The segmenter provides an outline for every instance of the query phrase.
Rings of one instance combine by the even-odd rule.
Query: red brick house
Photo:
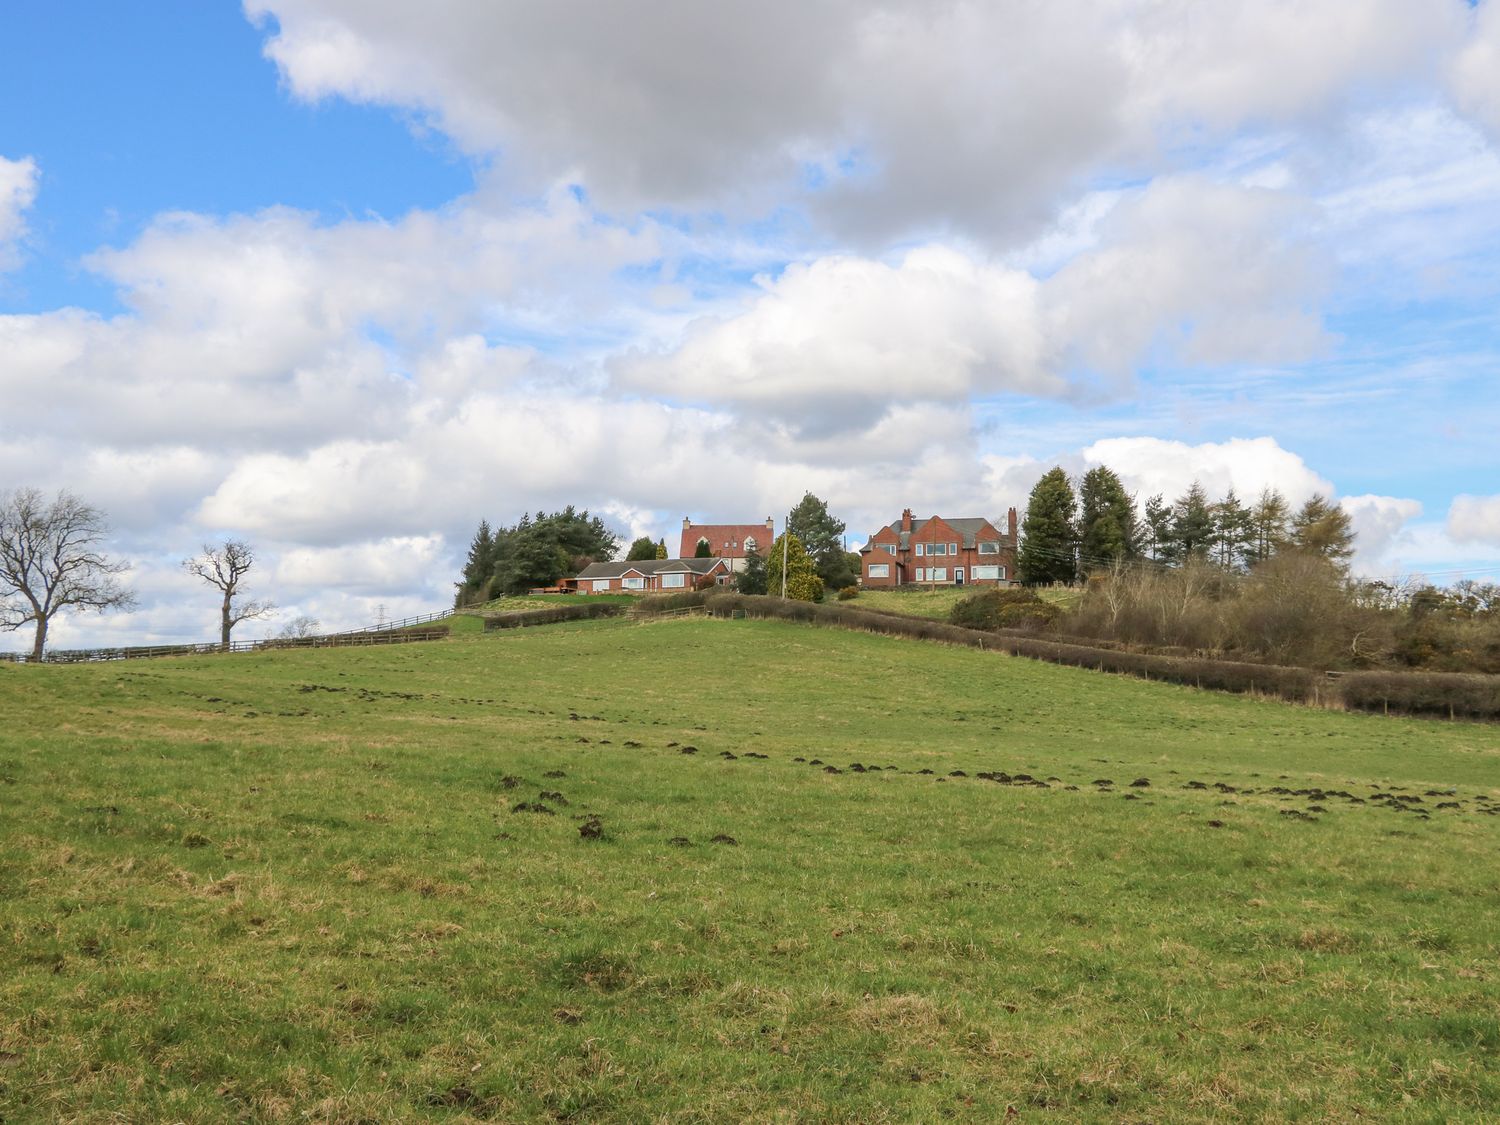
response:
[[[861,586],[873,588],[891,588],[907,584],[944,585],[1008,585],[1014,582],[1018,538],[1016,508],[1008,510],[1008,529],[1003,533],[985,518],[914,518],[911,509],[905,509],[900,520],[878,530],[861,550]]]
[[[726,560],[732,572],[743,570],[745,557],[753,550],[765,556],[775,539],[773,520],[769,516],[762,524],[742,525],[718,525],[696,524],[686,517],[683,521],[678,558],[689,559],[696,556],[700,542],[707,544],[712,556]]]
[[[646,560],[593,563],[572,580],[573,587],[580,593],[643,593],[674,592],[694,589],[700,579],[711,575],[718,583],[726,582],[731,574],[729,560],[719,559],[686,558],[671,560]]]

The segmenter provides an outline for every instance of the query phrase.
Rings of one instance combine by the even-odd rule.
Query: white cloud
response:
[[[1372,574],[1382,568],[1396,552],[1410,545],[1409,526],[1423,514],[1423,504],[1413,499],[1366,494],[1344,497],[1338,503],[1349,516],[1355,537],[1354,569]]]
[[[1211,497],[1219,498],[1232,488],[1243,502],[1253,501],[1264,488],[1278,489],[1295,506],[1316,493],[1333,495],[1334,485],[1306,465],[1301,456],[1282,448],[1273,437],[1265,437],[1193,444],[1150,437],[1111,438],[1092,443],[1080,452],[1084,466],[1106,465],[1120,475],[1128,490],[1136,494],[1141,504],[1151,495],[1163,494],[1168,501],[1183,493],[1194,480],[1200,482]]]
[[[1024,273],[984,265],[952,249],[934,246],[913,251],[895,266],[859,258],[837,257],[789,267],[778,279],[765,279],[746,313],[728,319],[704,319],[690,326],[682,346],[668,355],[631,354],[615,365],[622,385],[699,401],[736,403],[753,412],[801,422],[814,432],[851,422],[863,429],[892,402],[964,400],[973,390],[1005,390],[1058,395],[1066,386],[1051,369],[1041,332],[1037,282]]]
[[[1098,0],[1085,4],[929,4],[908,0],[778,0],[732,9],[679,1],[643,7],[591,0],[560,7],[509,0],[450,0],[418,9],[398,0],[248,0],[251,18],[277,22],[266,48],[296,95],[311,99],[333,95],[415,109],[472,152],[502,153],[507,166],[544,180],[574,174],[612,208],[764,202],[765,189],[789,189],[815,167],[827,180],[809,195],[830,225],[861,230],[891,230],[951,223],[980,234],[1029,229],[1049,215],[1056,197],[1108,161],[1154,162],[1185,138],[1227,137],[1244,125],[1314,120],[1343,104],[1353,89],[1429,76],[1465,28],[1461,0],[1230,0],[1204,5],[1186,0]]]
[[[20,262],[18,245],[26,233],[25,214],[35,201],[40,173],[35,160],[30,157],[13,160],[0,156],[0,272],[15,268]]]
[[[1446,525],[1447,532],[1452,539],[1460,543],[1478,543],[1500,547],[1500,495],[1489,496],[1461,495],[1454,498],[1449,509]]]
[[[572,194],[559,191],[535,207],[493,209],[483,196],[470,197],[438,212],[414,211],[398,221],[350,220],[325,226],[303,213],[282,208],[221,220],[182,214],[161,217],[131,246],[95,253],[89,261],[132,312],[107,319],[73,308],[40,315],[0,316],[0,383],[9,425],[18,431],[49,432],[63,425],[94,443],[155,446],[196,443],[207,429],[221,450],[300,448],[336,437],[390,438],[398,432],[424,378],[441,379],[423,388],[435,403],[460,398],[474,385],[493,386],[516,378],[527,351],[486,345],[476,332],[501,325],[529,339],[562,336],[610,317],[621,296],[608,288],[616,268],[656,259],[660,244],[650,223],[632,231],[599,222]]]
[[[1003,392],[1061,397],[1080,381],[1101,373],[1117,389],[1148,359],[1212,364],[1303,359],[1326,343],[1315,305],[1326,285],[1325,259],[1305,238],[1309,205],[1277,192],[1206,183],[1194,177],[1168,178],[1121,199],[1113,213],[1099,221],[1099,243],[1046,280],[947,246],[929,245],[909,252],[895,264],[841,255],[793,265],[775,279],[761,279],[759,291],[739,315],[704,318],[690,325],[676,350],[629,353],[613,366],[621,386],[696,401],[732,404],[815,435],[841,428],[864,429],[893,403],[965,401],[970,395]]]
[[[354,596],[398,595],[411,589],[424,587],[442,576],[446,562],[443,538],[437,535],[386,538],[325,548],[302,547],[283,552],[276,564],[272,581],[277,588],[293,594],[335,589]]]
[[[1459,107],[1488,129],[1493,136],[1500,137],[1500,5],[1494,0],[1484,0],[1474,15],[1473,31],[1467,43],[1452,61],[1447,77],[1450,88]]]

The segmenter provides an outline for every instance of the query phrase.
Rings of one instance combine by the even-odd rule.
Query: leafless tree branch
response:
[[[115,577],[129,569],[127,563],[111,561],[97,549],[109,532],[103,513],[70,493],[61,490],[49,501],[36,488],[24,488],[0,497],[0,629],[15,630],[28,623],[36,626],[31,659],[41,660],[52,618],[66,609],[100,611],[133,608],[136,599]]]
[[[242,621],[269,616],[277,610],[275,603],[267,600],[235,602],[243,594],[242,581],[254,564],[254,547],[240,540],[227,539],[220,545],[204,544],[202,554],[183,561],[183,567],[186,572],[205,581],[219,590],[222,595],[220,610],[221,646],[226,649],[230,646],[232,629]]]

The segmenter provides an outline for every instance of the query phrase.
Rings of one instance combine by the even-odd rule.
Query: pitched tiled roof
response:
[[[970,549],[974,547],[977,533],[988,526],[1003,536],[990,520],[980,517],[950,518],[945,517],[937,517],[961,536],[963,549]],[[896,533],[899,538],[900,549],[904,550],[909,548],[910,533],[901,532],[901,522],[898,520],[888,525],[888,529]],[[925,518],[912,520],[912,533],[919,531],[929,520]],[[871,545],[868,541],[862,552],[871,549]]]
[[[684,558],[684,559],[596,562],[585,568],[577,577],[583,579],[619,578],[632,571],[647,577],[663,573],[691,573],[697,575],[708,574],[715,566],[726,565],[722,559]]]

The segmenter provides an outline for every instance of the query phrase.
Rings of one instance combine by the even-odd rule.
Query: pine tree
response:
[[[1354,552],[1354,534],[1349,516],[1339,505],[1332,503],[1320,494],[1315,494],[1304,505],[1292,520],[1291,543],[1300,551],[1321,557],[1342,568],[1346,567]]]
[[[1230,570],[1238,569],[1243,563],[1252,538],[1251,513],[1239,500],[1232,486],[1223,499],[1213,506],[1213,556],[1220,566]]]
[[[620,541],[599,519],[570,506],[559,512],[524,514],[514,526],[495,535],[495,561],[491,593],[524,593],[528,588],[552,586],[565,575],[575,574],[591,561],[613,559]]]
[[[496,540],[487,521],[482,520],[470,546],[462,572],[461,581],[457,584],[456,605],[461,606],[484,600],[488,592],[488,584],[494,572],[496,557]]]
[[[1073,581],[1075,577],[1076,501],[1072,487],[1062,469],[1058,467],[1045,473],[1032,490],[1022,528],[1022,543],[1018,554],[1017,565],[1020,580],[1028,585]]]
[[[847,524],[832,516],[825,501],[808,491],[788,515],[786,527],[791,534],[803,543],[826,587],[837,589],[855,582],[859,569],[850,567],[842,539]]]
[[[1276,489],[1268,487],[1262,490],[1259,498],[1250,511],[1250,536],[1245,555],[1246,565],[1253,566],[1272,557],[1285,546],[1289,537],[1290,508],[1284,496]]]
[[[1214,531],[1214,520],[1206,492],[1196,479],[1187,491],[1174,502],[1172,509],[1170,551],[1166,557],[1180,564],[1192,559],[1206,558],[1212,546]]]
[[[1133,502],[1116,473],[1103,465],[1090,470],[1083,476],[1079,490],[1080,516],[1079,520],[1081,569],[1087,570],[1107,566],[1114,562],[1135,558],[1139,553],[1139,537]]]
[[[1169,556],[1172,534],[1172,508],[1166,504],[1162,495],[1158,494],[1151,497],[1146,501],[1142,526],[1147,542],[1150,558],[1154,561],[1166,560]]]

